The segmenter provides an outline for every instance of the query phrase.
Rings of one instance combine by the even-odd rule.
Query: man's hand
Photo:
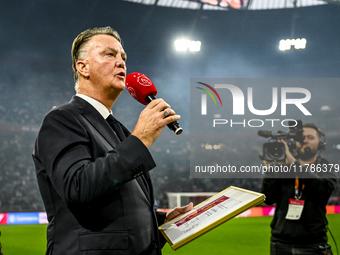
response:
[[[291,164],[296,161],[295,157],[292,155],[286,142],[287,141],[285,141],[282,139],[277,141],[280,142],[284,144],[285,148],[286,159],[285,163],[288,165],[289,164]]]
[[[162,99],[155,99],[150,102],[141,113],[139,117],[138,121],[132,133],[131,134],[135,136],[141,140],[148,149],[153,142],[157,139],[163,129],[166,125],[171,123],[180,119],[180,115],[176,115],[174,110],[172,110],[168,104]]]
[[[181,214],[183,214],[189,211],[193,208],[193,204],[191,201],[188,205],[181,207],[177,207],[172,210],[166,214],[166,217],[165,222],[169,221],[174,218]]]

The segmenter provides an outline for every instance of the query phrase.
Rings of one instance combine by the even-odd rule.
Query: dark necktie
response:
[[[120,124],[115,117],[111,114],[106,118],[106,120],[117,135],[119,137],[120,141],[123,141],[126,137],[122,129]]]
[[[120,124],[115,117],[111,114],[106,118],[106,120],[117,135],[119,137],[120,141],[123,141],[126,137],[122,129]],[[140,180],[142,180],[142,184],[141,182],[140,185],[145,187],[145,192],[149,200],[150,200],[150,192],[148,184],[144,176],[143,175],[139,176],[141,177]]]

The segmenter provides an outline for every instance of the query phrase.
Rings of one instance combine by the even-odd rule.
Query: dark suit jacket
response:
[[[39,187],[47,213],[49,223],[47,230],[47,254],[62,255],[85,254],[89,255],[110,254],[161,254],[160,238],[157,220],[163,223],[165,215],[154,212],[154,201],[151,181],[148,171],[156,166],[148,150],[139,139],[129,134],[128,130],[123,126],[124,133],[128,136],[123,142],[119,141],[116,135],[106,121],[94,107],[75,95],[69,103],[55,108],[46,115],[36,140],[35,148],[33,155]]]

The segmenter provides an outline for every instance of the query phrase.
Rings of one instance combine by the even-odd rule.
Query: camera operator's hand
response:
[[[280,142],[284,144],[285,148],[286,159],[285,163],[288,165],[289,164],[291,164],[296,161],[296,159],[292,154],[289,149],[288,145],[287,145],[286,141],[285,141],[282,139],[278,140],[278,142]],[[297,141],[297,147],[301,145],[298,142]]]
[[[267,168],[270,166],[270,162],[266,161],[267,160],[262,160],[262,161]]]

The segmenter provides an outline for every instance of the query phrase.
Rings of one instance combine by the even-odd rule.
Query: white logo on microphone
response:
[[[144,75],[140,75],[142,76],[138,76],[137,79],[138,83],[143,86],[152,86],[153,84],[150,79],[149,79]]]
[[[135,91],[132,87],[127,87],[127,89],[131,96],[138,101],[138,97]]]

